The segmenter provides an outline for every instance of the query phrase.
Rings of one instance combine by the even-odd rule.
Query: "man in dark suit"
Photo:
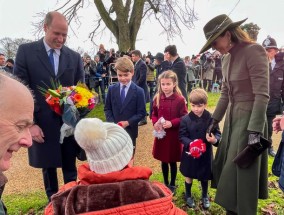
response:
[[[134,155],[136,143],[136,139],[138,135],[138,125],[139,121],[143,119],[146,115],[145,99],[143,90],[130,80],[134,74],[134,68],[133,63],[127,57],[122,57],[117,59],[115,66],[117,73],[119,83],[113,84],[115,85],[110,85],[107,94],[104,110],[107,122],[111,122],[118,123],[125,129],[130,136],[132,140],[134,147]]]
[[[68,29],[68,24],[65,17],[61,14],[57,12],[48,12],[45,18],[44,25],[45,37],[38,41],[21,45],[17,51],[14,73],[26,83],[33,90],[35,97],[35,105],[34,118],[35,124],[30,129],[33,141],[33,145],[29,149],[29,164],[33,167],[38,168],[42,168],[45,190],[49,200],[52,195],[58,191],[58,181],[56,168],[62,167],[64,183],[76,180],[77,176],[76,163],[76,157],[79,147],[72,136],[65,138],[62,144],[59,143],[60,135],[60,129],[63,123],[62,118],[53,111],[46,102],[44,97],[38,89],[38,86],[45,87],[45,84],[51,87],[51,79],[58,81],[64,86],[76,85],[78,81],[84,81],[84,74],[82,60],[79,54],[64,46],[66,40]]]
[[[178,85],[181,91],[183,96],[186,100],[188,102],[187,90],[186,73],[186,69],[184,61],[181,59],[177,53],[177,49],[175,45],[168,45],[165,49],[164,51],[165,59],[172,63],[170,69],[176,73],[178,78]]]
[[[132,60],[135,64],[134,74],[132,78],[132,81],[144,90],[145,100],[146,103],[150,102],[150,97],[147,82],[147,67],[146,63],[141,59],[142,55],[140,51],[138,50],[134,50],[131,52],[131,56]],[[141,120],[138,125],[143,125],[147,124],[147,116],[145,116],[144,119]]]

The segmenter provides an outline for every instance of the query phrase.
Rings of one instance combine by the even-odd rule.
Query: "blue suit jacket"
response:
[[[104,109],[105,114],[107,122],[112,122],[117,123],[120,121],[129,121],[129,126],[125,128],[125,129],[133,140],[138,137],[138,122],[142,120],[146,116],[145,99],[144,93],[143,89],[138,86],[132,82],[130,86],[123,104],[121,103],[120,94],[120,85],[119,83],[109,86]]]
[[[37,88],[40,86],[46,88],[45,84],[51,87],[50,82],[51,78],[60,82],[64,86],[69,86],[76,85],[78,81],[84,81],[84,73],[82,61],[80,55],[72,50],[64,46],[61,48],[61,52],[59,62],[58,74],[56,76],[53,70],[50,62],[42,39],[35,42],[24,44],[19,46],[15,61],[14,74],[24,81],[33,91],[35,98],[34,122],[42,129],[45,136],[44,138],[45,142],[41,144],[35,142],[29,149],[29,157],[30,165],[34,167],[42,168],[61,167],[62,163],[61,150],[61,145],[59,142],[60,130],[62,123],[61,116],[57,115],[49,106],[46,102],[44,97]],[[69,144],[70,148],[75,145],[74,138],[70,139],[73,142]],[[66,137],[64,141],[69,141]],[[70,153],[74,153],[71,149],[70,149]]]

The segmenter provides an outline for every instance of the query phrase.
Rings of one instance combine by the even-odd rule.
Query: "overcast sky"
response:
[[[284,0],[272,0],[268,1],[252,0],[239,0],[239,4],[237,0],[195,0],[195,9],[198,14],[199,21],[195,22],[195,29],[189,30],[183,29],[183,41],[178,37],[169,42],[166,39],[164,35],[161,35],[162,30],[156,22],[147,22],[143,23],[137,38],[136,48],[145,53],[150,50],[154,56],[158,51],[163,52],[165,46],[169,44],[175,44],[181,57],[188,55],[197,54],[206,41],[202,30],[204,25],[212,18],[220,14],[229,14],[236,4],[237,6],[230,15],[232,21],[238,21],[248,17],[247,23],[252,22],[258,25],[261,29],[257,39],[260,44],[268,35],[276,39],[279,47],[284,45],[284,29],[283,25],[284,15]],[[50,11],[56,8],[56,4],[57,0],[0,0],[0,27],[1,25],[0,37],[21,38],[34,39],[32,33],[33,29],[31,22],[35,20],[36,13],[44,11]],[[75,49],[80,46],[87,52],[91,51],[92,44],[88,40],[88,34],[91,28],[92,20],[96,17],[94,4],[92,2],[88,8],[84,9],[81,14],[82,18],[82,24],[80,28],[76,29],[77,37],[69,30],[68,46]],[[96,37],[96,44],[103,43],[107,49],[113,48],[117,49],[117,45],[113,42],[111,43],[109,34],[107,32],[101,37]]]

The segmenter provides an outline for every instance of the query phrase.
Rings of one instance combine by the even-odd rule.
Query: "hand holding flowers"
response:
[[[164,125],[166,124],[166,120],[162,117],[155,123],[154,128],[153,135],[159,139],[162,139],[166,134],[165,130],[164,129]]]

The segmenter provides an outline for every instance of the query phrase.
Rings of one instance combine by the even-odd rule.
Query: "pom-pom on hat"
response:
[[[263,41],[262,46],[266,49],[277,49],[278,51],[276,40],[273,38],[272,38],[268,35],[266,39]]]
[[[212,19],[205,25],[203,29],[206,39],[207,40],[205,45],[202,48],[199,53],[202,53],[206,51],[211,48],[211,44],[225,31],[229,29],[237,27],[247,20],[247,18],[240,21],[234,22],[226,15],[224,14],[222,14],[217,16]]]
[[[89,165],[91,170],[95,172],[100,174],[104,174],[121,170],[128,164],[132,157],[133,151],[133,146],[132,141],[129,135],[123,128],[116,124],[112,123],[103,122],[99,119],[95,118],[84,118],[78,122],[75,128],[74,136],[78,144],[85,150]]]

